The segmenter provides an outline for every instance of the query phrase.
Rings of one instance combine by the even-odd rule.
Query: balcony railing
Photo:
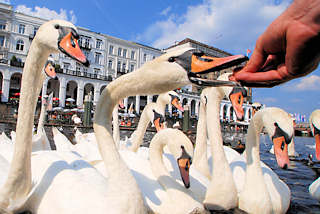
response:
[[[24,67],[24,62],[16,61],[12,61],[11,59],[10,64],[12,66],[19,67],[23,68],[21,67]]]
[[[70,75],[75,76],[88,78],[92,79],[96,79],[108,81],[112,81],[113,79],[111,75],[103,76],[105,75],[95,74],[94,74],[86,72],[76,71],[68,69],[56,69],[57,74],[58,73],[61,73]]]

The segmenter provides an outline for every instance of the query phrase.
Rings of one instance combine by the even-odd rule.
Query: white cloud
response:
[[[77,19],[73,11],[72,10],[68,12],[64,9],[60,9],[60,12],[57,12],[53,10],[51,10],[45,7],[41,7],[43,8],[37,6],[33,9],[34,8],[29,8],[24,5],[19,5],[16,7],[16,11],[19,12],[29,15],[41,18],[48,20],[56,19],[60,19],[69,21],[75,24]]]
[[[168,14],[171,10],[172,9],[170,5],[169,7],[168,7],[162,11],[161,10],[160,15],[167,16]]]
[[[151,25],[143,34],[138,36],[141,41],[148,42],[153,46],[159,48],[165,48],[174,44],[175,41],[180,41],[188,37],[193,39],[231,52],[240,53],[244,53],[247,48],[253,48],[258,37],[265,29],[288,5],[290,0],[284,0],[280,3],[276,5],[269,0],[226,0],[222,1],[218,0],[204,0],[201,4],[194,6],[189,6],[186,12],[180,16],[170,13],[165,21],[158,21]]]
[[[314,75],[309,75],[309,76],[302,78],[284,86],[284,90],[289,91],[315,91],[320,90],[320,76]]]
[[[0,0],[0,3],[10,4],[10,0]]]

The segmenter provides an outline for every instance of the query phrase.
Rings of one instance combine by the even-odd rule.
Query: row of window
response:
[[[130,64],[130,68],[131,69],[127,70],[126,62],[121,63],[121,61],[118,61],[117,66],[117,72],[123,72],[127,73],[128,71],[131,72],[135,70],[135,66],[134,64]],[[83,72],[87,72],[89,70],[86,67],[82,66],[78,63],[76,63],[76,71],[80,71],[82,67]],[[71,64],[66,62],[63,62],[63,68],[67,70],[70,68]],[[113,69],[113,60],[109,60],[108,63],[108,69]],[[100,69],[96,68],[94,68],[94,72],[95,74],[99,74],[100,73]],[[99,57],[102,54],[98,54]],[[100,63],[95,62],[98,64]],[[97,58],[96,59],[97,61]]]
[[[127,58],[127,49],[124,49],[120,47],[118,49],[118,56],[123,56],[121,57]],[[114,47],[115,46],[111,45],[109,47],[109,54],[114,54]],[[137,53],[133,50],[132,49],[130,57],[133,61],[135,58],[135,54]]]
[[[79,44],[82,48],[83,47],[91,48],[90,43],[90,37],[85,36],[81,36],[79,40]],[[124,49],[120,47],[118,49],[118,56],[121,56],[125,58],[127,57],[127,49]],[[24,47],[24,43],[22,40],[18,40],[17,44],[16,45],[16,50],[23,51]],[[18,32],[21,34],[24,34],[26,26],[23,24],[19,24]],[[96,49],[102,49],[102,44],[103,44],[102,40],[98,39],[96,41]],[[96,53],[95,58],[95,63],[100,64],[100,55]],[[114,54],[114,47],[115,46],[111,45],[109,47],[109,54]],[[135,58],[135,54],[137,53],[133,50],[132,49],[130,57],[133,61]],[[0,24],[0,29],[5,29],[6,27],[6,25],[4,24]],[[35,35],[38,29],[38,27],[34,27],[34,35]],[[147,62],[146,55],[146,54],[145,53],[143,58],[145,62],[146,60]],[[86,56],[90,55],[89,54],[89,52],[84,51]],[[1,39],[0,42],[2,41]]]
[[[16,50],[19,51],[23,51],[24,49],[24,44],[23,40],[19,39],[16,44]],[[101,64],[102,54],[98,52],[95,52],[94,59],[95,64]],[[2,48],[4,45],[4,36],[0,36],[0,44]],[[108,68],[112,68],[112,60],[109,60],[108,64]],[[90,56],[89,55],[89,51],[83,51],[86,57]],[[144,62],[148,61],[147,60],[147,56],[145,53],[143,57]],[[120,73],[119,66],[120,68],[119,63],[122,64],[120,63],[122,62],[118,61],[117,71],[119,71]],[[134,65],[132,65],[131,64],[130,71],[133,71],[134,69]],[[124,62],[122,67],[125,68],[125,64]],[[131,53],[135,53],[133,50]],[[126,51],[126,49],[123,50]],[[112,47],[111,45],[110,47]]]
[[[121,61],[118,61],[117,66],[117,72],[121,72],[128,73],[128,71],[130,72],[134,71],[135,67],[135,65],[133,64],[130,65],[130,70],[125,69],[127,68],[127,63],[123,62],[121,65]],[[113,65],[113,60],[110,59],[108,62],[108,69],[112,69]]]
[[[90,37],[84,36],[80,36],[80,40],[79,38],[78,42],[81,48],[82,47],[89,48],[91,49],[90,41]],[[102,40],[98,39],[97,38],[95,48],[98,49],[102,49],[103,47],[102,48],[103,43]]]

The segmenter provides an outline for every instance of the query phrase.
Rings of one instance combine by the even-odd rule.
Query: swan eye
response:
[[[283,141],[282,140],[281,147],[282,152],[283,151],[285,146]]]
[[[57,29],[59,29],[60,28],[59,24],[56,24],[54,27]]]
[[[175,57],[171,57],[167,60],[170,62],[174,62],[175,61]]]
[[[73,36],[71,38],[71,44],[74,49],[76,46],[76,44],[75,44]]]

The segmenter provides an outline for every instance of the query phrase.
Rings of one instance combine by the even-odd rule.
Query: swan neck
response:
[[[113,119],[113,138],[116,144],[116,146],[119,150],[120,142],[120,131],[119,127],[118,110],[118,106],[116,106],[113,111],[112,115]]]
[[[99,150],[105,165],[108,174],[110,179],[119,179],[119,182],[126,179],[121,179],[120,172],[121,170],[124,176],[131,176],[128,169],[125,165],[121,159],[112,135],[112,112],[115,105],[118,100],[113,98],[109,92],[109,90],[105,90],[106,93],[102,93],[95,113],[95,117],[93,126],[98,145]]]
[[[41,109],[40,112],[39,121],[38,119],[37,133],[39,133],[39,130],[43,128],[44,126],[45,119],[46,113],[46,106],[43,101],[42,99]]]
[[[206,116],[207,126],[207,131],[209,139],[211,146],[213,169],[218,168],[222,168],[220,162],[225,163],[227,164],[227,160],[224,153],[222,135],[221,131],[220,118],[219,113],[220,115],[220,105],[222,98],[223,97],[216,93],[211,93],[208,97],[207,112]],[[215,171],[214,169],[213,172]]]
[[[262,114],[257,114],[257,112],[255,116],[252,120],[248,129],[248,130],[246,138],[246,152],[247,166],[247,170],[249,169],[250,172],[251,167],[257,168],[261,168],[260,165],[260,148],[259,150],[260,142],[260,138],[259,140],[260,133],[263,127],[262,124]]]
[[[260,150],[259,152],[260,141],[259,139],[260,133],[263,127],[262,120],[262,110],[256,113],[251,122],[249,126],[247,135],[246,140],[246,164],[247,162],[246,171],[246,179],[244,189],[247,192],[255,193],[268,198],[269,199],[265,198],[266,203],[270,203],[270,200],[266,184],[264,179],[260,162]]]
[[[141,92],[145,92],[140,88],[144,85],[140,83],[139,78],[139,74],[133,72],[122,76],[110,83],[103,91],[97,104],[94,118],[94,122],[93,126],[95,133],[100,153],[104,162],[107,172],[109,176],[110,182],[119,189],[119,191],[123,190],[128,193],[128,186],[131,186],[130,190],[135,194],[140,193],[138,186],[133,177],[129,169],[121,158],[119,153],[114,142],[112,134],[112,127],[111,123],[112,119],[112,112],[115,106],[119,100],[124,98],[128,96],[133,96]]]
[[[182,186],[180,185],[174,180],[172,178],[164,164],[163,159],[163,150],[164,146],[168,143],[170,143],[170,141],[169,137],[165,136],[159,137],[159,135],[155,135],[151,142],[150,141],[149,151],[150,163],[151,169],[155,177],[167,192],[167,193],[172,195],[176,190],[184,191]],[[171,188],[174,187],[176,188]]]
[[[30,47],[28,56],[27,56],[22,76],[20,101],[18,111],[18,117],[16,131],[16,138],[13,157],[7,181],[6,180],[5,188],[1,191],[1,195],[7,191],[7,197],[13,200],[25,196],[29,193],[31,186],[31,163],[32,141],[32,129],[34,122],[34,114],[39,93],[45,77],[41,72],[49,55],[49,51],[45,47],[38,44],[35,38]],[[2,200],[0,195],[0,204]]]
[[[165,108],[167,104],[168,104],[164,98],[165,95],[164,94],[160,94],[156,102],[157,109],[162,112],[157,112],[160,113],[164,114]]]
[[[209,139],[211,145],[212,163],[212,173],[211,180],[210,184],[206,193],[206,201],[208,198],[209,201],[217,197],[224,197],[223,201],[214,201],[213,204],[218,203],[217,205],[223,207],[224,209],[228,209],[236,207],[238,202],[238,196],[237,191],[233,177],[233,175],[226,157],[223,146],[219,113],[220,113],[220,103],[223,96],[220,92],[219,87],[212,92],[208,96],[207,103],[207,131]]]
[[[134,152],[137,152],[141,144],[142,144],[144,135],[147,129],[147,127],[150,121],[148,115],[148,110],[150,105],[147,105],[144,109],[140,117],[139,122],[137,128],[133,133],[131,136],[132,136],[132,144],[129,149]]]
[[[203,103],[200,103],[199,113],[197,126],[196,139],[195,149],[194,152],[193,163],[198,169],[202,165],[204,164],[208,165],[207,160],[207,135],[206,116],[206,112],[205,107]],[[206,176],[210,176],[210,172],[208,171]],[[203,160],[205,161],[200,161]],[[199,165],[200,165],[200,166],[196,166]]]

